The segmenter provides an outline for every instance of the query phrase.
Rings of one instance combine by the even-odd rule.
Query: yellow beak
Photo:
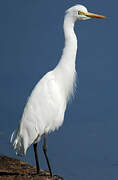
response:
[[[88,12],[82,12],[80,13],[88,17],[95,18],[101,18],[102,19],[107,17],[101,15]]]

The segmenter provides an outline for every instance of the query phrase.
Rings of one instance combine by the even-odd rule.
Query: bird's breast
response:
[[[37,131],[44,134],[44,132],[47,133],[54,130],[58,128],[62,125],[64,117],[64,115],[66,107],[66,98],[65,98],[61,88],[60,83],[59,84],[56,78],[55,80],[55,75],[53,72],[49,72],[40,80],[32,92],[32,93],[30,97],[26,106],[25,117],[28,115],[28,116],[32,117],[33,121],[35,122]],[[27,117],[26,120],[28,119]]]

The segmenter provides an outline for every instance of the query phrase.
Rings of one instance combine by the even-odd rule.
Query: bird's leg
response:
[[[40,170],[38,158],[37,147],[37,143],[33,144],[33,146],[35,155],[35,159],[36,163],[37,174],[40,174]]]
[[[49,173],[50,171],[50,175],[52,178],[52,173],[51,168],[48,157],[47,150],[47,138],[46,134],[44,134],[44,138],[43,151],[48,165]]]

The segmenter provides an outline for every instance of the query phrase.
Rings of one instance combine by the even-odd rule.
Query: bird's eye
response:
[[[78,15],[82,14],[81,13],[81,11],[78,11]]]

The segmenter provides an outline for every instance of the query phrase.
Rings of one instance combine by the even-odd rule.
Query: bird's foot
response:
[[[51,177],[52,179],[53,180],[65,180],[63,178],[57,175],[53,175],[49,173],[51,172],[47,171],[42,171],[36,174],[40,176]]]
[[[53,175],[54,180],[65,180],[63,178],[57,175]]]
[[[37,173],[39,176],[50,176],[50,173],[47,171],[44,171]]]

